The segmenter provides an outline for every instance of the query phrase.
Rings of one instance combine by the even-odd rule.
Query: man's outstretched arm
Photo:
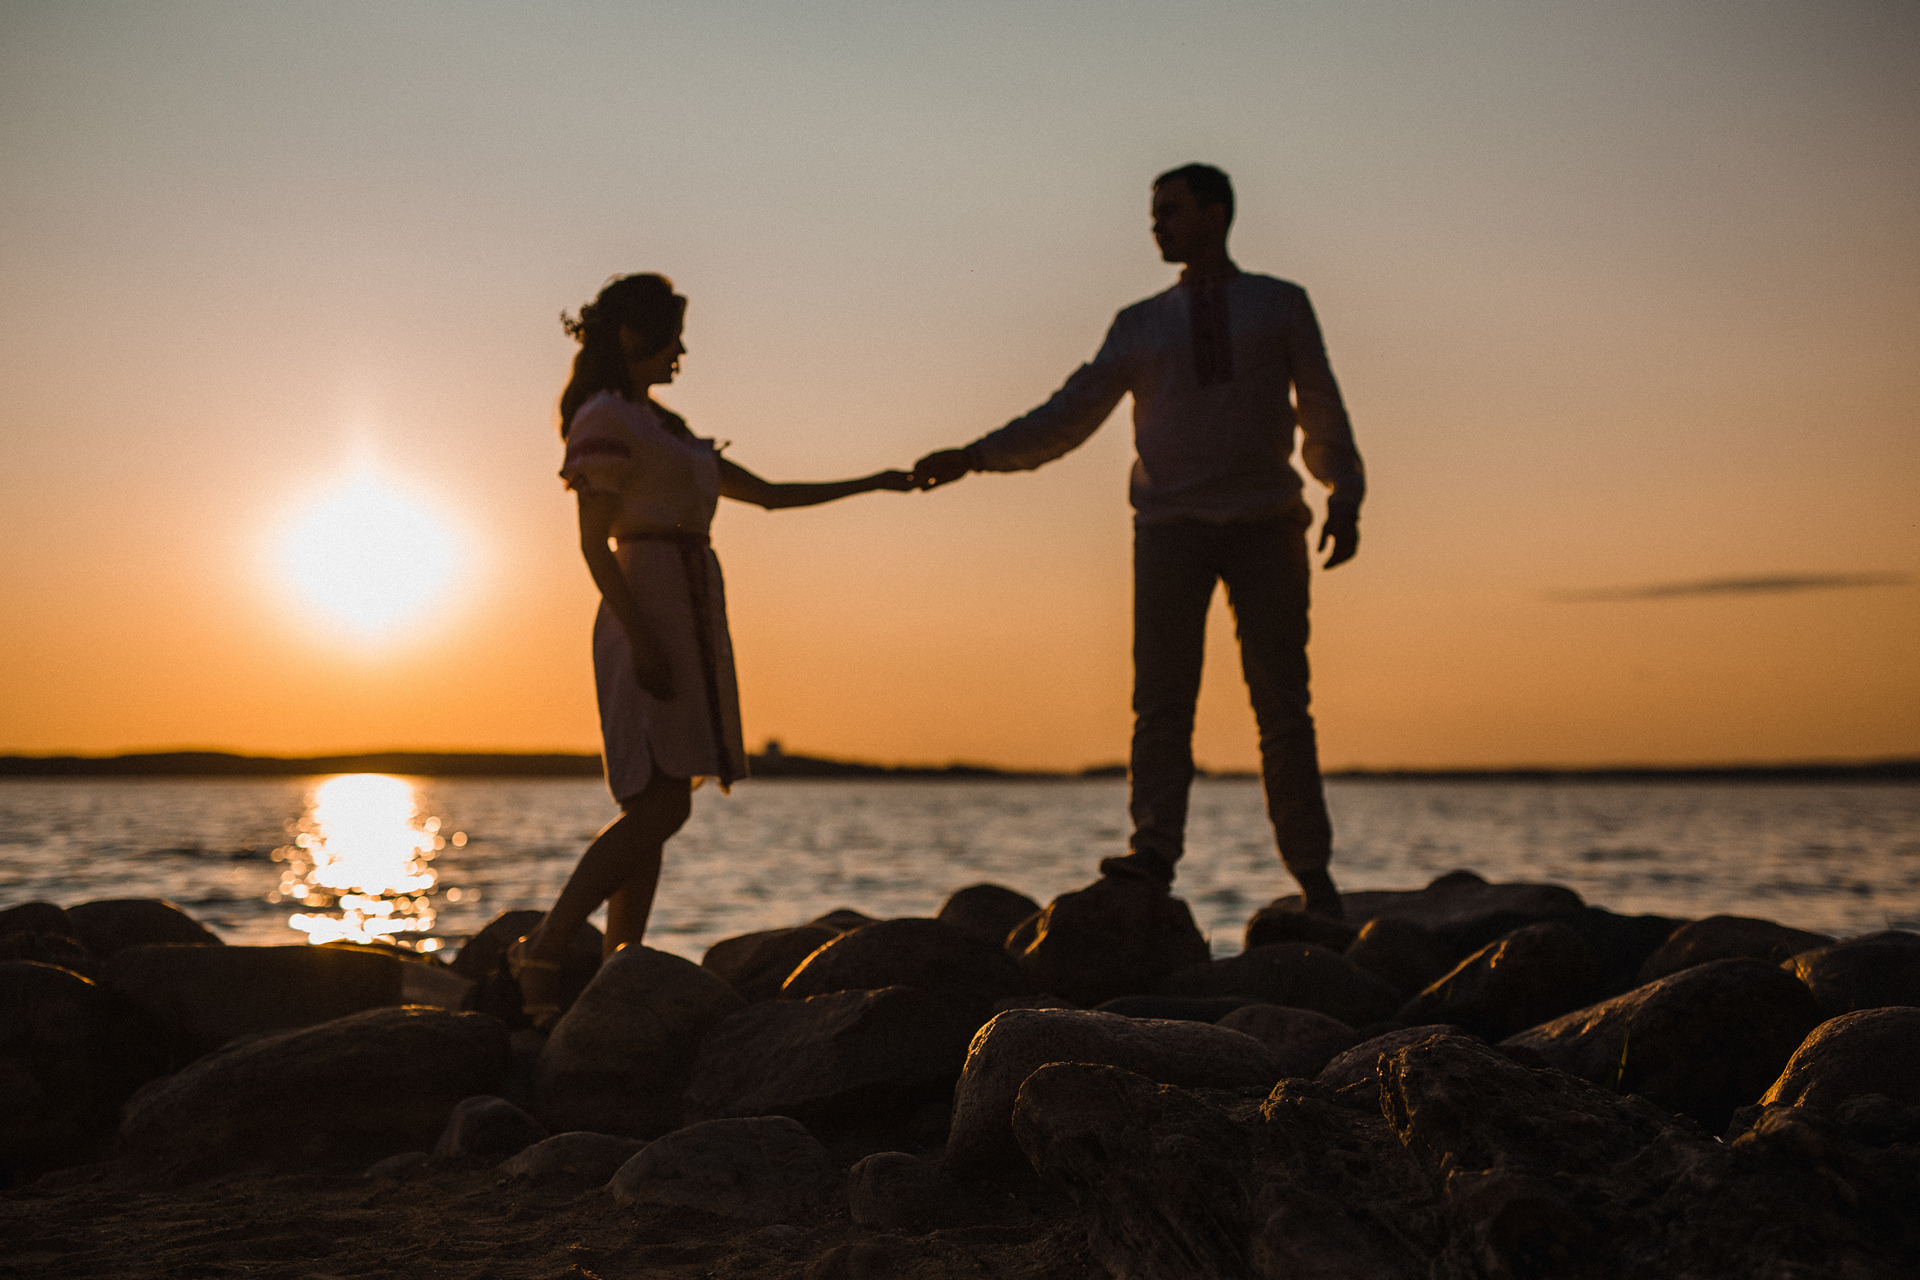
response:
[[[1108,417],[1129,388],[1128,366],[1118,335],[1120,323],[1117,319],[1095,359],[1081,366],[1045,404],[963,448],[934,451],[919,460],[913,470],[914,483],[921,488],[929,488],[961,478],[970,471],[1003,471],[1030,470],[1061,456],[1085,441]]]

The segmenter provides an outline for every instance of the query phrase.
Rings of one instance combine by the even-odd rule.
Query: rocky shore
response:
[[[576,938],[571,1007],[549,1036],[526,1025],[504,953],[538,916],[506,913],[451,961],[368,947],[230,947],[181,911],[156,899],[14,906],[0,921],[0,1276],[228,1277],[1030,1276],[1151,1278],[1904,1277],[1920,1273],[1920,934],[1895,930],[1842,941],[1757,919],[1618,916],[1554,884],[1496,884],[1456,871],[1419,890],[1346,894],[1347,924],[1308,915],[1281,898],[1249,919],[1242,953],[1215,961],[1182,900],[1143,882],[1106,878],[1044,906],[1000,885],[959,889],[932,917],[873,920],[854,910],[714,944],[700,964],[638,946],[602,962],[592,929]]]

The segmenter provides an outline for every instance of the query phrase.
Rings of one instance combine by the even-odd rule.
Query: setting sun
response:
[[[276,548],[275,566],[298,595],[325,618],[363,639],[382,638],[426,617],[444,597],[462,558],[453,532],[426,501],[364,466],[299,510],[282,533]]]

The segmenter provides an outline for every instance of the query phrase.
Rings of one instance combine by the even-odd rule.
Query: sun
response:
[[[407,491],[369,467],[361,467],[299,509],[280,534],[274,560],[292,589],[321,616],[364,640],[389,638],[425,621],[444,600],[463,562],[456,535],[428,501]]]

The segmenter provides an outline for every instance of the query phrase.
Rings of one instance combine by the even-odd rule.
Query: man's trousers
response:
[[[1134,729],[1130,761],[1132,846],[1175,864],[1183,852],[1189,792],[1194,773],[1192,736],[1203,662],[1205,623],[1216,581],[1224,582],[1257,723],[1267,805],[1282,860],[1292,873],[1325,869],[1331,853],[1331,829],[1321,785],[1314,725],[1309,709],[1308,620],[1310,572],[1306,541],[1311,515],[1303,505],[1296,515],[1263,522],[1220,525],[1184,522],[1135,526]]]

